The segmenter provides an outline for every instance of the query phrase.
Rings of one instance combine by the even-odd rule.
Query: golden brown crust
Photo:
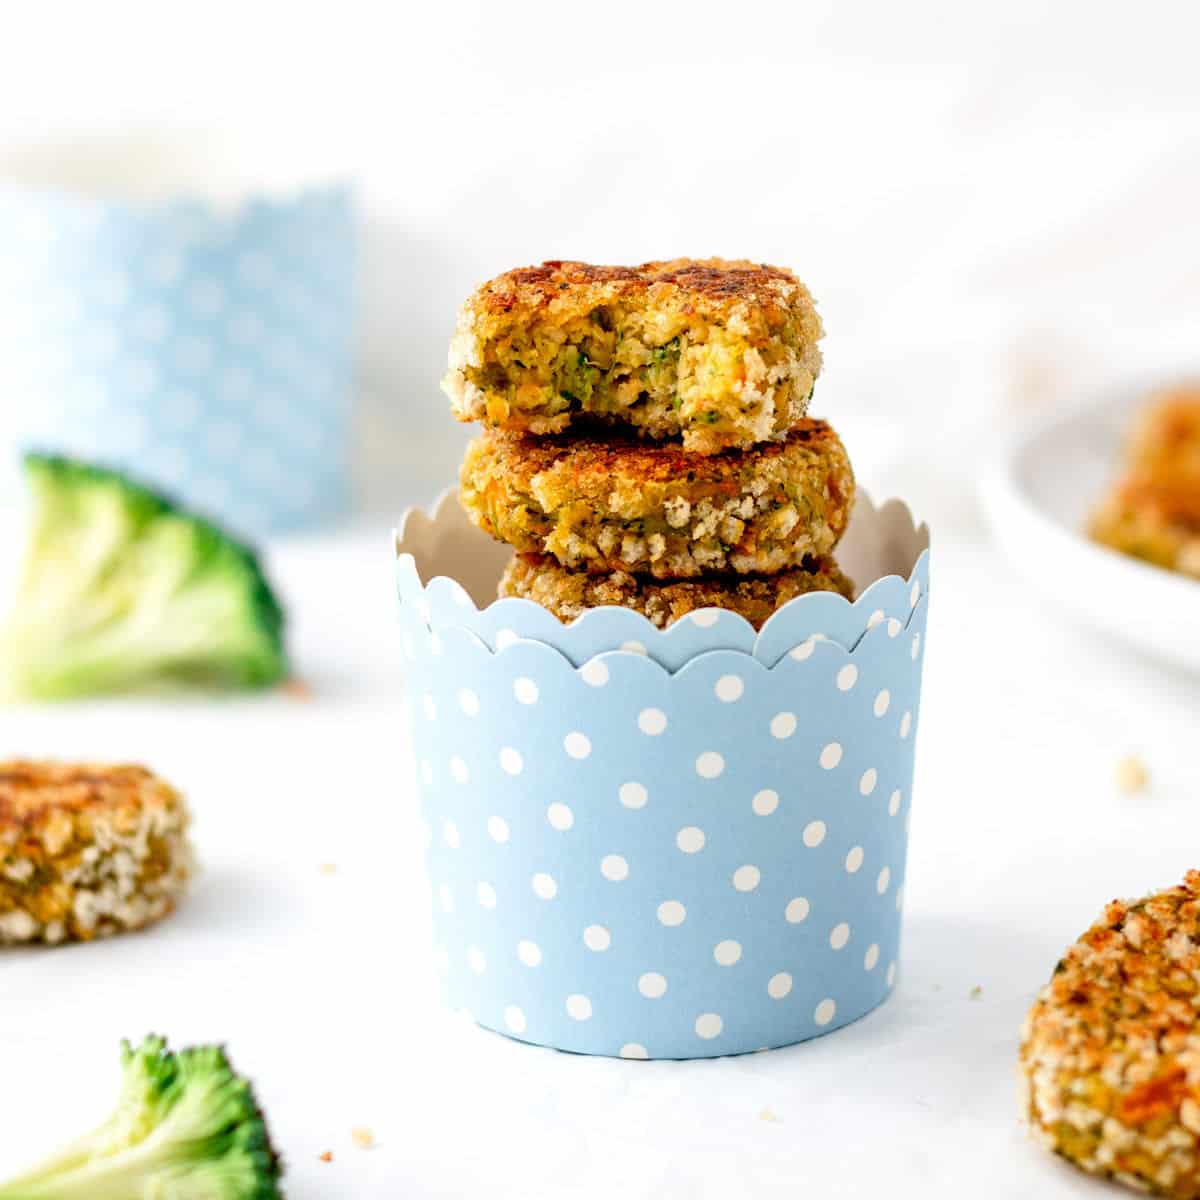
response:
[[[599,267],[577,262],[551,262],[506,273],[482,285],[462,307],[444,385],[457,418],[536,435],[558,433],[580,418],[631,427],[643,438],[681,438],[687,452],[707,454],[781,438],[804,416],[820,365],[821,326],[810,293],[790,271],[743,261],[681,259],[632,267]]]
[[[768,310],[776,307],[782,316],[796,287],[803,287],[791,271],[745,260],[681,258],[647,263],[637,266],[600,266],[572,260],[549,260],[540,265],[510,270],[481,285],[470,302],[480,314],[507,316],[517,310],[531,315],[567,307],[576,311],[588,310],[597,304],[627,299],[670,288],[682,292],[696,305],[710,314],[722,313],[738,298]]]
[[[1136,902],[1112,901],[1100,919],[1070,947],[1026,1019],[1020,1054],[1027,1114],[1034,1132],[1046,1145],[1089,1172],[1112,1177],[1136,1187],[1185,1200],[1200,1198],[1200,871],[1190,871],[1181,885]]]
[[[678,442],[645,442],[620,431],[592,431],[538,438],[499,431],[489,431],[475,444],[486,443],[502,450],[515,468],[530,476],[567,462],[583,489],[617,473],[647,484],[673,482],[683,476],[698,484],[724,484],[748,467],[753,468],[782,459],[798,448],[806,448],[816,456],[844,456],[845,452],[837,433],[823,420],[807,417],[790,432],[786,439],[743,450],[729,449],[711,457],[686,453]]]
[[[1094,540],[1147,562],[1200,579],[1200,389],[1184,387],[1160,395],[1146,409],[1131,435],[1128,451],[1129,465],[1126,474],[1114,484],[1092,516],[1088,530]]]
[[[1134,467],[1153,478],[1176,477],[1200,478],[1200,385],[1181,385],[1159,394],[1151,400],[1135,427],[1130,440],[1130,458]]]
[[[60,810],[76,813],[120,810],[141,789],[155,782],[151,773],[143,767],[134,765],[107,766],[19,760],[0,763],[0,830],[15,828],[30,829],[52,812]]]
[[[191,853],[185,836],[190,817],[180,794],[143,767],[14,761],[0,763],[0,943],[81,940],[142,927],[171,911],[191,872]]]
[[[479,527],[523,553],[550,553],[566,567],[594,572],[627,571],[665,579],[694,577],[707,572],[770,573],[798,566],[807,558],[830,555],[848,524],[854,496],[854,476],[838,435],[824,421],[804,420],[784,442],[709,456],[688,455],[677,443],[649,443],[627,436],[538,438],[492,431],[471,443],[462,467],[460,496],[465,509]]]
[[[566,624],[593,607],[621,606],[640,612],[660,629],[699,609],[716,607],[740,614],[757,629],[780,607],[797,596],[816,591],[834,591],[851,599],[854,586],[832,559],[815,560],[806,566],[764,576],[711,576],[694,580],[660,582],[621,572],[603,576],[571,571],[547,556],[516,555],[501,579],[498,592],[501,597],[521,597],[540,604]]]

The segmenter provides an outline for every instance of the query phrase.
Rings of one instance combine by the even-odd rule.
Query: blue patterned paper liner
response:
[[[751,654],[769,666],[800,645],[824,638],[851,650],[869,629],[880,623],[895,632],[908,627],[919,598],[929,590],[929,551],[914,551],[906,577],[894,574],[874,579],[853,602],[833,592],[817,592],[795,598],[772,615],[759,632],[740,615],[713,607],[692,613],[661,630],[640,613],[617,607],[593,608],[566,625],[540,605],[525,599],[505,598],[478,606],[460,581],[440,574],[424,582],[415,555],[405,550],[411,515],[398,537],[397,584],[401,605],[417,612],[432,630],[460,627],[472,630],[494,651],[523,638],[555,647],[576,666],[603,652],[622,648],[647,655],[674,671],[701,653],[719,648]],[[426,523],[414,531],[417,536],[436,528],[444,539],[456,539],[495,564],[507,555],[461,516],[450,493],[438,502],[433,520],[417,514]],[[888,505],[876,509],[868,497],[861,497],[855,519],[869,521],[891,511]],[[922,540],[908,520],[916,545]]]
[[[706,1057],[783,1045],[831,1031],[867,1013],[886,997],[895,981],[927,598],[922,594],[902,631],[877,623],[849,650],[831,640],[803,643],[770,667],[743,651],[709,650],[672,672],[649,657],[618,649],[577,667],[551,646],[521,639],[495,652],[468,628],[429,629],[414,605],[402,606],[401,619],[422,808],[429,827],[437,957],[450,1001],[487,1027],[532,1042],[584,1053],[660,1058]]]
[[[230,209],[186,197],[155,204],[114,201],[47,190],[0,187],[0,277],[24,299],[6,339],[6,373],[25,400],[17,430],[23,446],[63,453],[128,471],[248,537],[310,525],[335,517],[347,503],[355,309],[356,237],[353,200],[348,187],[309,189],[284,199],[253,198]]]
[[[841,1027],[879,1005],[894,986],[928,594],[928,534],[900,505],[859,505],[860,564],[890,562],[906,572],[874,582],[856,605],[824,594],[798,598],[758,635],[742,619],[685,620],[662,632],[626,609],[599,609],[567,627],[527,601],[497,601],[480,609],[471,597],[491,594],[508,553],[468,523],[448,497],[431,518],[413,513],[396,541],[400,564],[400,633],[422,805],[429,830],[437,957],[449,1000],[485,1026],[524,1040],[584,1053],[663,1058],[725,1055],[796,1042]],[[416,562],[439,577],[422,586]]]

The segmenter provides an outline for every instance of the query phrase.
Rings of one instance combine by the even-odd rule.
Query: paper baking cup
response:
[[[535,604],[499,602],[510,637],[485,638],[474,599],[493,592],[506,555],[443,503],[432,519],[413,513],[398,534],[402,633],[420,794],[429,832],[437,957],[449,1000],[484,1026],[533,1042],[582,1053],[658,1058],[708,1057],[789,1044],[842,1027],[878,1006],[895,983],[927,603],[927,532],[897,503],[876,508],[863,497],[847,537],[847,571],[870,585],[856,603],[803,595],[784,607],[756,639],[708,611],[688,617],[687,651],[627,610],[597,609],[575,624],[594,626],[586,659],[558,644],[572,627],[545,623]],[[441,590],[461,615],[456,624],[440,606]]]
[[[350,192],[344,187],[316,188],[276,198],[252,197],[223,207],[189,195],[146,203],[0,182],[0,299],[6,330],[3,378],[8,403],[17,406],[13,436],[18,446],[50,450],[125,469],[248,537],[313,524],[337,515],[347,500],[354,305],[355,233]]]

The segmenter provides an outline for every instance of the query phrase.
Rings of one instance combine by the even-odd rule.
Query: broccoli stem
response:
[[[281,1168],[249,1082],[235,1073],[222,1047],[195,1047],[173,1054],[161,1038],[149,1037],[137,1048],[123,1046],[124,1080],[116,1111],[105,1124],[31,1171],[0,1187],[0,1200],[280,1200],[279,1180]]]

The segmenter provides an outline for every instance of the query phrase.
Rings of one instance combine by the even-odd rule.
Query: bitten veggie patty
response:
[[[834,591],[851,598],[854,586],[831,559],[814,559],[804,566],[769,575],[739,576],[709,576],[694,580],[662,582],[622,572],[599,576],[570,570],[549,556],[517,555],[504,573],[498,589],[500,597],[523,597],[543,606],[565,623],[594,607],[621,606],[640,612],[659,629],[698,609],[716,607],[739,613],[757,629],[780,607],[796,596],[815,591]]]
[[[677,259],[630,268],[557,261],[508,272],[480,286],[461,309],[443,387],[458,419],[536,435],[561,432],[581,416],[631,426],[641,435],[653,438],[681,437],[685,451],[701,454],[783,438],[804,417],[820,366],[821,324],[808,290],[790,271],[743,261]]]
[[[0,945],[37,941],[83,940],[141,928],[171,912],[191,873],[192,857],[187,838],[189,815],[181,795],[143,767],[11,761],[0,763]]]
[[[1098,921],[1069,948],[1026,1019],[1020,1054],[1027,1115],[1036,1136],[1048,1147],[1092,1174],[1109,1176],[1139,1189],[1188,1200],[1200,1197],[1200,871],[1190,871],[1181,885],[1134,902],[1112,901]]]
[[[706,457],[685,454],[676,444],[640,442],[630,438],[544,438],[489,432],[470,445],[461,472],[461,501],[478,526],[523,553],[550,554],[566,567],[597,573],[616,571],[644,573],[663,579],[694,577],[707,572],[778,572],[830,554],[848,525],[854,494],[854,476],[838,435],[824,422],[806,419],[783,442]]]

